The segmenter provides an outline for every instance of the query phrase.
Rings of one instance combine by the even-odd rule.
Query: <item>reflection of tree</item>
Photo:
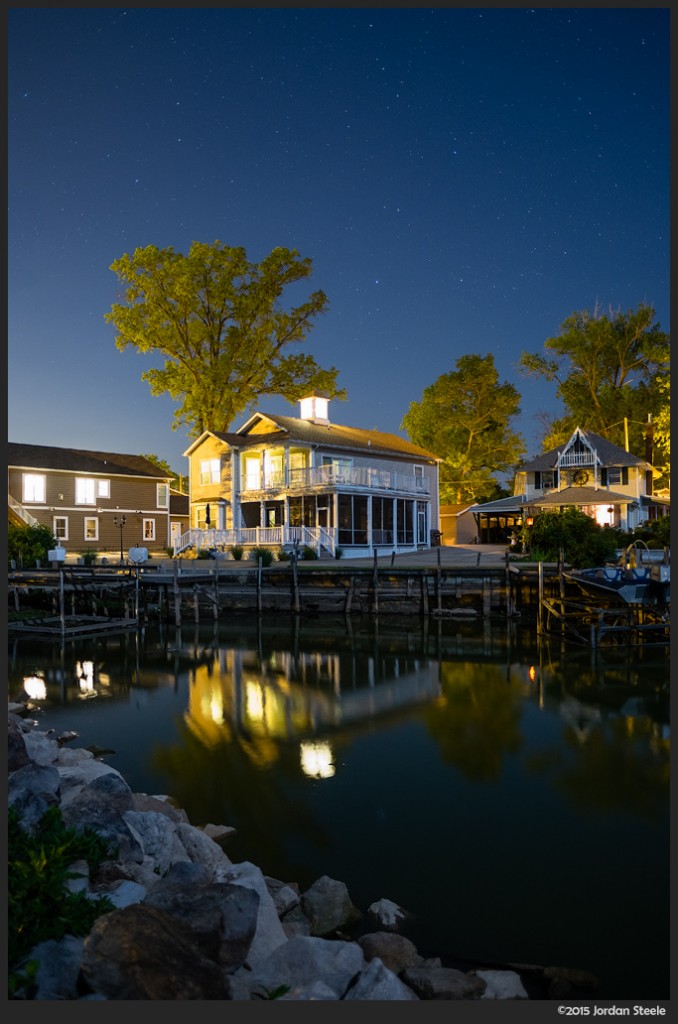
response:
[[[431,737],[437,742],[445,762],[455,765],[465,776],[474,781],[485,782],[497,779],[500,775],[504,755],[518,751],[522,744],[519,722],[523,699],[520,684],[506,681],[505,667],[498,665],[444,662],[441,667],[442,698],[423,713]]]
[[[578,809],[590,812],[626,812],[645,818],[656,818],[664,814],[667,806],[670,769],[668,740],[658,738],[655,724],[647,717],[614,717],[596,725],[588,731],[583,742],[572,727],[565,730],[564,737],[575,755],[565,763],[563,756],[549,758],[553,778],[552,782]],[[544,762],[530,761],[530,769],[541,772],[545,766]]]
[[[192,823],[198,825],[210,823],[234,826],[239,834],[229,842],[226,852],[233,861],[250,860],[275,877],[302,882],[303,870],[288,860],[285,844],[290,834],[321,847],[328,845],[328,838],[315,822],[304,800],[304,787],[313,785],[308,780],[299,780],[299,745],[277,744],[274,773],[262,770],[262,764],[270,763],[270,751],[259,750],[262,743],[267,747],[273,742],[268,738],[257,738],[235,730],[227,723],[221,723],[221,742],[204,743],[200,735],[184,721],[179,727],[184,742],[177,746],[156,748],[153,757],[153,767],[165,776],[170,791],[180,806],[186,809]]]

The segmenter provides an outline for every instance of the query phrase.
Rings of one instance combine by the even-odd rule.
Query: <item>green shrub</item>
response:
[[[22,826],[16,809],[10,808],[8,812],[8,953],[10,977],[10,993],[15,999],[21,993],[26,996],[36,966],[26,958],[36,944],[50,939],[59,940],[67,935],[82,936],[88,934],[97,918],[115,908],[107,897],[92,899],[82,892],[70,893],[66,886],[67,881],[78,876],[71,870],[74,861],[86,859],[92,874],[106,859],[117,857],[117,851],[109,851],[107,841],[88,828],[81,833],[65,827],[58,807],[52,807],[47,810],[35,830],[28,832]]]
[[[577,507],[571,506],[559,511],[543,511],[537,514],[531,527],[524,527],[523,541],[532,560],[558,561],[562,550],[565,562],[577,568],[600,565],[613,558],[619,545],[618,532],[608,527],[602,527]],[[536,553],[544,557],[537,558]]]
[[[282,548],[280,548],[277,554],[278,561],[283,562],[289,562],[291,557],[289,552]]]
[[[271,565],[273,561],[274,554],[272,550],[266,547],[256,547],[251,549],[249,556],[250,560],[257,562],[261,559],[261,563],[263,567],[267,567]]]
[[[316,549],[305,544],[300,553],[301,558],[305,560],[318,560],[318,554]]]
[[[48,552],[56,546],[58,540],[47,527],[41,525],[27,526],[20,526],[10,523],[8,527],[7,543],[8,547],[8,566],[13,560],[19,568],[32,568],[38,560],[45,564],[48,560]]]
[[[234,560],[240,561],[243,558],[244,550],[243,546],[237,544],[229,547],[229,552]]]
[[[335,548],[335,559],[341,559],[343,556],[343,551],[340,547],[336,547],[338,548]]]

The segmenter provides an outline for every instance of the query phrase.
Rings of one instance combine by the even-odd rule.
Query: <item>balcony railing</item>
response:
[[[38,525],[38,520],[33,516],[19,503],[8,493],[8,506],[18,518],[24,521],[27,525],[32,526]]]
[[[312,489],[332,487],[354,487],[377,490],[426,495],[430,493],[430,482],[425,477],[394,471],[384,470],[373,467],[346,467],[328,465],[310,468],[291,469],[288,474],[277,472],[265,474],[263,479],[254,480],[251,476],[244,479],[242,492],[279,491],[285,490],[291,493],[300,493]]]
[[[584,467],[593,467],[599,461],[596,454],[591,452],[569,452],[559,457],[559,468]]]
[[[277,547],[308,546],[318,549],[323,548],[333,556],[336,550],[336,529],[331,528],[300,526],[281,526],[270,527],[235,528],[222,530],[216,529],[191,529],[175,539],[173,552],[175,556],[191,547],[196,550],[225,549],[235,545],[251,548],[261,546],[277,548]]]

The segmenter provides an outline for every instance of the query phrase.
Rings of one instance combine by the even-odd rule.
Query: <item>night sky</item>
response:
[[[330,304],[303,346],[322,366],[336,366],[349,400],[330,403],[331,421],[397,433],[410,404],[464,353],[493,354],[500,377],[521,391],[523,412],[514,423],[534,455],[540,450],[540,411],[561,412],[551,386],[522,376],[516,366],[522,351],[538,352],[573,311],[653,305],[661,328],[669,331],[669,9],[665,8],[372,8],[175,8],[13,8],[8,12],[9,38],[9,440],[20,442],[158,455],[184,474],[189,434],[171,429],[175,402],[152,397],[140,373],[161,361],[115,347],[115,330],[103,317],[123,296],[111,262],[149,244],[187,252],[192,240],[240,246],[257,262],[277,246],[294,248],[313,261],[313,278],[286,300],[296,304],[317,288],[326,292]],[[298,408],[279,398],[262,400],[261,411],[297,415]]]

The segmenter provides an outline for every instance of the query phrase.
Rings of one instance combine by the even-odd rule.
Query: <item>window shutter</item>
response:
[[[535,471],[534,476],[534,486],[536,490],[541,489],[541,471]]]
[[[622,467],[622,484],[627,486],[628,482],[628,467]]]
[[[608,482],[608,470],[604,466],[601,470],[601,486],[607,486]]]

